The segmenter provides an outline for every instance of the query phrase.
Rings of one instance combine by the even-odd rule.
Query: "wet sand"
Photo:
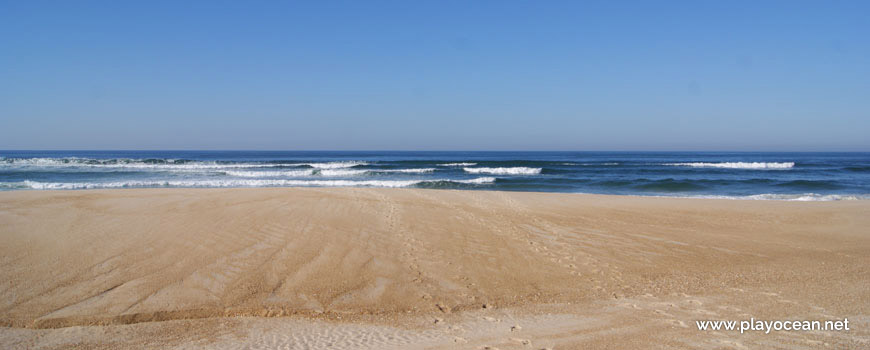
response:
[[[646,348],[801,349],[870,347],[870,201],[794,202],[655,198],[566,194],[347,188],[166,189],[0,192],[0,349],[92,348],[411,349],[495,348],[502,349]],[[774,332],[698,331],[696,320],[743,320],[751,318],[766,320],[831,320],[849,318],[851,330]]]

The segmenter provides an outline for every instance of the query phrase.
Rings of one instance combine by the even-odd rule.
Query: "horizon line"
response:
[[[679,150],[634,150],[630,149],[616,150],[560,150],[556,149],[548,150],[489,150],[485,149],[479,150],[461,150],[457,149],[449,150],[407,150],[385,149],[0,149],[0,152],[68,152],[72,151],[85,152],[176,152],[182,151],[187,152],[486,152],[495,153],[500,152],[504,153],[513,152],[541,153],[548,152],[602,152],[621,153],[625,152],[640,153],[673,152],[718,153],[870,153],[870,149],[866,150],[827,150],[823,151],[815,150],[687,150],[683,149]]]

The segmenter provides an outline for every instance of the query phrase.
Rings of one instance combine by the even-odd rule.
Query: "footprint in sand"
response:
[[[527,339],[514,338],[510,338],[511,341],[519,343],[525,346],[529,346],[531,345],[531,341]]]
[[[447,306],[446,305],[441,303],[438,303],[434,305],[442,312],[445,313],[450,313],[451,311],[451,309]]]

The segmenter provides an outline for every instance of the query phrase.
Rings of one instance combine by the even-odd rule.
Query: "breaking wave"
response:
[[[333,169],[350,168],[370,164],[362,161],[341,161],[339,162],[312,163],[300,163],[297,165],[306,165],[313,168],[320,169]]]
[[[315,170],[315,175],[325,176],[330,177],[355,176],[364,174],[368,172],[368,170],[352,169],[340,168],[338,169],[323,169]]]
[[[433,172],[437,169],[433,168],[414,168],[410,169],[379,169],[369,170],[369,172],[378,173],[412,173],[416,174]]]
[[[851,195],[843,194],[831,194],[827,195],[812,193],[804,193],[802,194],[761,194],[742,196],[700,195],[702,196],[687,196],[687,198],[698,198],[721,199],[752,200],[768,200],[791,201],[831,201],[854,200],[866,200],[870,199],[870,194],[855,194]]]
[[[664,165],[704,168],[717,168],[740,169],[789,169],[795,166],[795,162],[723,162],[719,163],[701,162],[692,162],[690,163],[667,163]]]
[[[452,167],[465,166],[474,166],[478,164],[479,163],[467,162],[461,162],[457,163],[448,163],[438,164],[438,166]]]
[[[27,181],[17,182],[0,182],[0,189],[23,189],[56,190],[95,189],[130,188],[175,187],[207,187],[212,188],[235,187],[387,187],[391,188],[400,187],[409,187],[429,183],[482,184],[494,183],[497,179],[490,177],[477,178],[461,180],[438,179],[418,180],[295,180],[273,179],[246,179],[200,180],[137,181],[126,181],[91,183],[68,183]]]
[[[389,173],[401,173],[418,174],[434,172],[434,168],[403,169],[345,169],[322,169],[314,171],[314,175],[318,175],[331,177],[354,176],[366,174]]]
[[[315,171],[311,169],[306,169],[304,170],[273,171],[224,171],[223,173],[229,176],[242,177],[293,177],[308,176],[312,175]]]
[[[517,167],[489,168],[488,167],[474,168],[466,168],[468,167],[462,169],[467,173],[478,174],[508,175],[529,175],[540,174],[543,168]]]
[[[1,158],[0,167],[44,167],[51,168],[66,167],[111,168],[152,169],[191,169],[195,170],[206,169],[260,168],[266,167],[298,166],[302,164],[260,163],[225,163],[213,161],[194,161],[179,159],[100,159],[78,158]]]
[[[308,167],[318,169],[334,169],[349,168],[370,164],[363,161],[310,162],[291,162],[287,161],[263,163],[259,162],[229,162],[207,161],[197,161],[181,159],[132,159],[128,158],[100,159],[67,157],[63,158],[0,158],[0,166],[50,167],[79,167],[112,168],[157,169],[223,169],[246,168],[281,167]]]

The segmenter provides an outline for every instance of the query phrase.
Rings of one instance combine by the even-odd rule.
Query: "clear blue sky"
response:
[[[0,149],[284,149],[505,150],[870,150],[870,1],[602,1],[598,3],[577,1],[307,1],[0,1]]]

